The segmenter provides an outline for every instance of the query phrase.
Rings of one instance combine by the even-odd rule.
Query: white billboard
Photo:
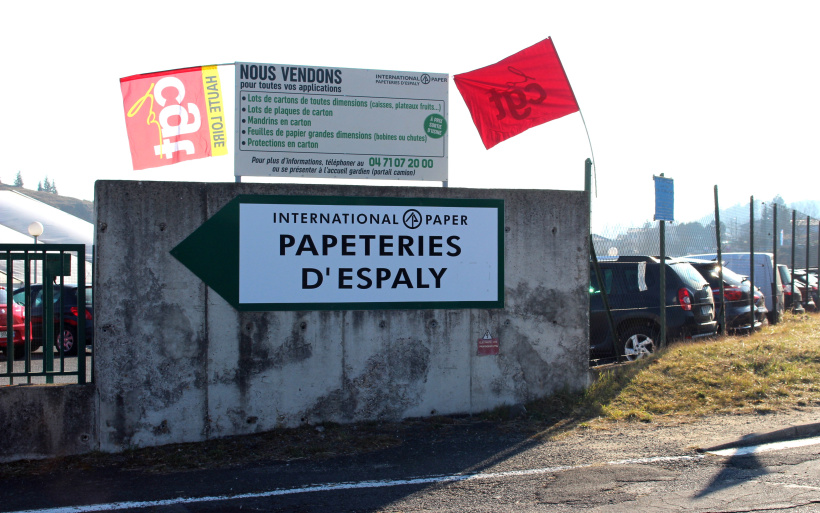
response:
[[[284,197],[244,197],[239,206],[239,304],[242,309],[367,309],[390,308],[503,308],[503,200],[446,200],[382,198],[316,197],[294,201]]]
[[[250,63],[237,63],[235,67],[236,99],[235,176],[270,176],[447,181],[447,163],[448,78],[446,74]]]

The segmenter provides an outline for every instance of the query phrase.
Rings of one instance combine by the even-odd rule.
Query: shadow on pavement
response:
[[[705,488],[694,496],[696,498],[702,498],[716,492],[738,486],[757,477],[768,474],[768,472],[754,454],[747,454],[743,455],[735,455],[730,457],[725,461],[722,469],[710,482]]]

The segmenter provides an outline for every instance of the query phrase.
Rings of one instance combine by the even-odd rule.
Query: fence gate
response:
[[[0,385],[70,383],[86,383],[93,380],[93,352],[87,352],[93,345],[93,313],[92,288],[86,281],[87,273],[84,244],[0,244],[0,270],[5,273],[4,282],[0,283],[0,351],[5,357],[0,356]]]

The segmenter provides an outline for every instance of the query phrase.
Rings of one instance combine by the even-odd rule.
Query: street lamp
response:
[[[42,223],[36,221],[31,223],[28,227],[28,231],[30,235],[34,238],[34,243],[36,246],[38,237],[41,236],[44,230]],[[37,265],[37,261],[35,260],[34,276],[36,281],[38,276]]]

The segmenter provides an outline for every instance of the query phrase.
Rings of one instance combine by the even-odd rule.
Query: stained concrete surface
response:
[[[382,421],[439,414],[475,413],[507,404],[521,403],[560,390],[580,390],[588,384],[587,324],[588,198],[581,191],[490,190],[422,187],[357,187],[351,186],[100,181],[96,185],[97,265],[95,270],[97,386],[99,391],[99,448],[104,451],[200,440],[324,422]],[[260,195],[474,199],[503,199],[505,208],[504,231],[505,308],[489,309],[239,312],[169,254],[171,250],[235,197],[244,194]],[[477,356],[475,345],[486,329],[501,341],[498,356]],[[213,259],[221,258],[223,241],[214,241]]]

